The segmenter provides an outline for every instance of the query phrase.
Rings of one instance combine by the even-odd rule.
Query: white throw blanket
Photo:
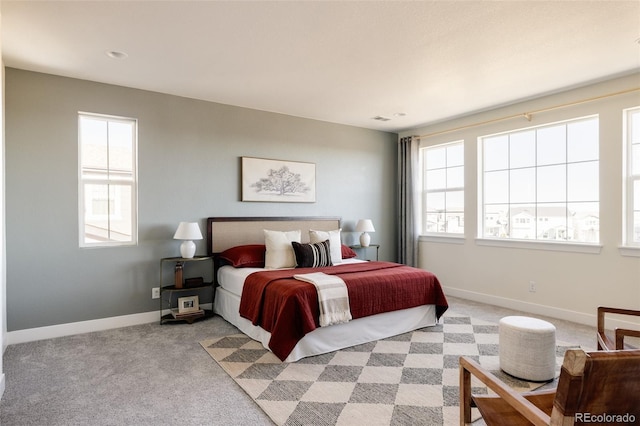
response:
[[[307,282],[314,284],[317,290],[318,296],[320,316],[320,326],[325,326],[347,322],[352,319],[350,310],[348,292],[345,283],[340,277],[334,275],[330,275],[320,272],[315,273],[293,275],[295,279]]]

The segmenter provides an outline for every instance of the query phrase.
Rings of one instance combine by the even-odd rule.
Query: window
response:
[[[137,121],[133,119],[84,113],[79,113],[79,213],[80,247],[123,245],[137,244]]]
[[[463,141],[428,147],[421,149],[423,170],[423,200],[422,229],[424,233],[441,233],[464,234],[464,148]]]
[[[626,229],[624,240],[626,245],[635,246],[640,246],[640,107],[625,110],[624,122],[625,120],[626,174],[626,208],[625,212],[626,216]]]
[[[535,240],[562,242],[599,243],[599,117],[594,116],[488,136],[479,138],[479,175],[482,218],[479,228],[480,237],[498,239]]]

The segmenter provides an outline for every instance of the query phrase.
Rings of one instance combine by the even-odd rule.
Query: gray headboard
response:
[[[308,233],[309,229],[328,231],[340,228],[341,217],[209,217],[207,221],[207,251],[208,255],[216,254],[235,246],[247,244],[264,244],[264,229],[283,231],[296,230],[300,229],[302,242],[308,242]]]

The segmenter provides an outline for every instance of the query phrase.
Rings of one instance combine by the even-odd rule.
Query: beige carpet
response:
[[[498,349],[498,325],[447,312],[438,325],[386,339],[300,360],[294,363],[283,363],[259,343],[239,334],[203,341],[201,345],[211,356],[265,412],[277,425],[343,425],[364,424],[368,426],[381,425],[459,425],[459,380],[458,359],[460,355],[468,355],[502,379],[510,386],[522,392],[535,389],[545,384],[520,380],[507,375],[499,370]],[[557,350],[557,367],[558,375],[564,352],[570,346],[562,345]]]

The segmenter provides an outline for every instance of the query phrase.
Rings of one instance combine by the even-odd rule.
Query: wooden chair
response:
[[[509,387],[474,361],[464,356],[460,358],[460,425],[471,424],[471,413],[472,403],[477,406],[487,426],[496,425],[567,425],[582,424],[588,416],[607,415],[626,415],[632,425],[640,419],[640,350],[603,351],[585,352],[580,349],[566,351],[557,389],[521,394]],[[471,395],[471,378],[472,374],[495,393],[495,395]]]
[[[597,346],[598,350],[607,350],[636,349],[633,347],[624,343],[624,337],[627,336],[640,338],[640,330],[636,330],[617,328],[614,331],[613,337],[607,334],[605,328],[605,314],[613,314],[633,316],[640,318],[640,311],[636,310],[613,308],[600,306],[597,310]]]

